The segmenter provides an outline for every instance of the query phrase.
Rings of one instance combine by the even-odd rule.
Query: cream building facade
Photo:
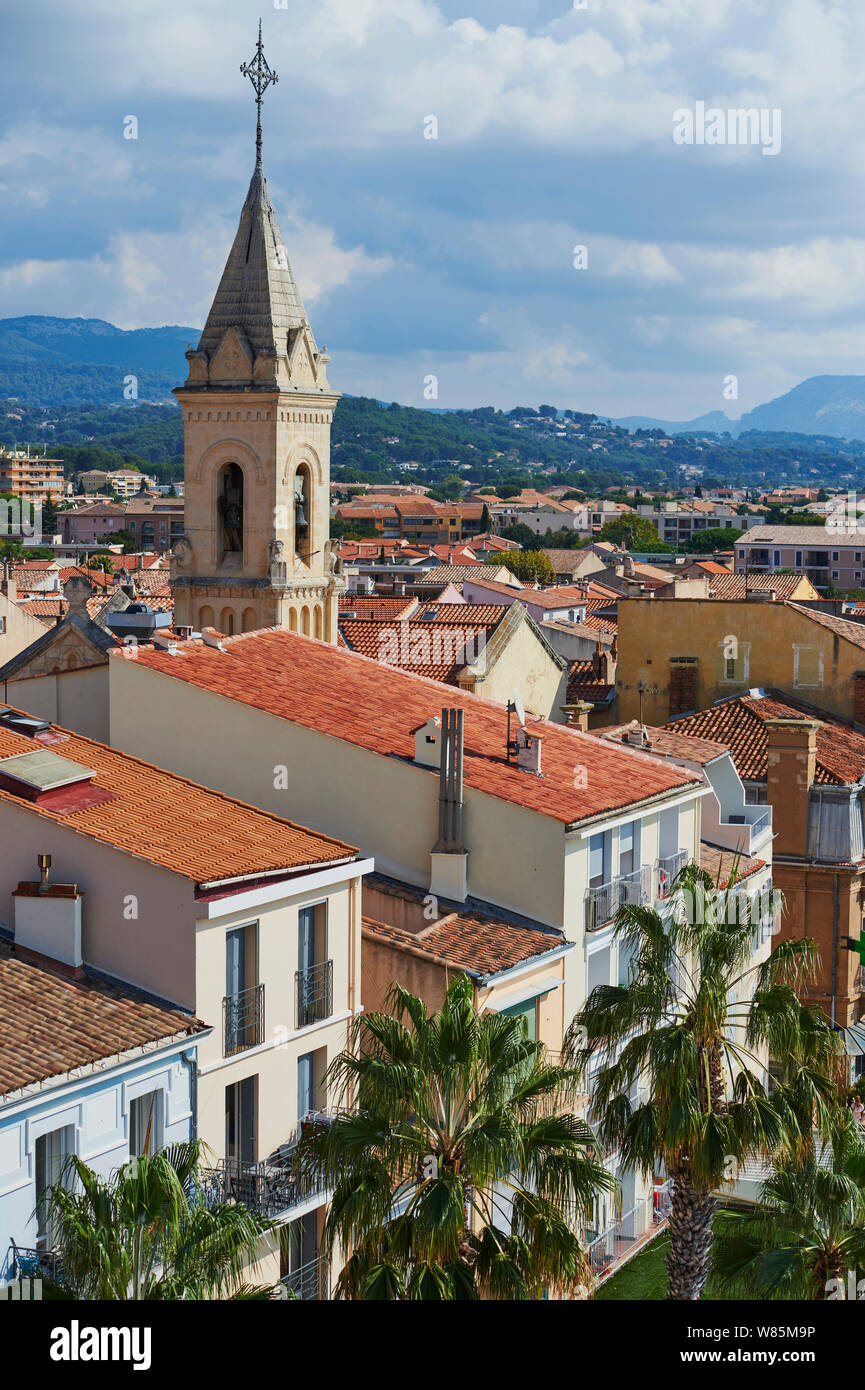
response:
[[[72,972],[95,971],[208,1025],[196,1063],[192,1105],[206,1153],[205,1183],[216,1196],[241,1201],[280,1224],[265,1243],[251,1282],[284,1281],[305,1299],[327,1297],[333,1275],[320,1260],[320,1237],[328,1194],[300,1188],[289,1171],[294,1147],[304,1124],[324,1122],[333,1101],[324,1079],[328,1064],[348,1045],[350,1025],[361,1008],[361,880],[372,867],[351,846],[258,811],[64,729],[21,726],[15,715],[0,716],[0,931],[13,948],[59,959]],[[50,855],[52,884],[74,885],[74,895],[30,897],[26,919],[15,896],[20,882],[32,875],[39,855]],[[45,777],[62,757],[63,803],[52,789],[36,792],[18,779],[20,757],[39,752]],[[155,1146],[171,1137],[157,1109]]]

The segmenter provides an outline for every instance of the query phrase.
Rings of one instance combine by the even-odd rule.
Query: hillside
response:
[[[613,422],[629,429],[661,429],[670,435],[684,433],[727,433],[737,438],[747,431],[778,432],[823,438],[829,437],[857,441],[865,440],[865,376],[825,376],[810,377],[786,393],[745,413],[737,420],[731,420],[722,411],[715,411],[686,422],[675,422],[645,417],[624,417]]]
[[[68,319],[40,316],[29,316],[0,320],[0,398],[14,398],[23,404],[47,406],[70,405],[90,402],[105,405],[124,402],[124,387],[130,375],[137,378],[137,399],[145,401],[169,401],[171,389],[185,377],[184,354],[189,343],[198,341],[199,329],[173,326],[149,329],[121,330],[99,319]]]

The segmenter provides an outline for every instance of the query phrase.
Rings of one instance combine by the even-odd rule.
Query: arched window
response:
[[[289,630],[296,632],[298,625],[297,619],[298,617],[296,609],[292,607],[289,612]]]
[[[305,635],[310,635],[310,614],[308,606],[304,605],[301,610],[301,632]]]
[[[296,556],[305,564],[309,564],[312,552],[312,495],[310,470],[308,464],[302,463],[296,469],[294,481],[294,543]]]
[[[242,617],[242,632],[248,632],[256,630],[258,623],[256,610],[248,606],[243,612]]]
[[[321,608],[317,606],[314,612],[314,634],[316,638],[321,639],[322,637],[322,612]]]
[[[215,616],[213,608],[209,605],[205,605],[200,609],[199,620],[199,630],[201,631],[206,627],[215,627]]]
[[[221,563],[229,556],[242,556],[243,548],[244,516],[244,482],[242,469],[235,463],[229,463],[221,469],[218,477],[217,498],[217,508],[220,520],[218,550],[218,558]]]
[[[222,611],[220,623],[220,629],[225,635],[232,636],[235,632],[235,616],[233,610],[227,608]]]

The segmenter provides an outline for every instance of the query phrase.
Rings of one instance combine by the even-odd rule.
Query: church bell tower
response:
[[[327,352],[318,349],[294,278],[261,165],[261,107],[264,90],[278,79],[264,58],[260,28],[255,58],[240,71],[252,81],[258,108],[256,162],[234,242],[197,348],[186,353],[189,369],[185,386],[175,389],[184,421],[185,534],[175,542],[171,564],[176,626],[213,627],[227,634],[279,625],[336,643],[338,595],[345,587],[329,537],[330,429],[338,394],[327,384]]]

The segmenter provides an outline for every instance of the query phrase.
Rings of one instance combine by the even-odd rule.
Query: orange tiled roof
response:
[[[601,680],[595,675],[591,658],[572,661],[569,670],[566,699],[568,703],[575,703],[580,701],[609,703],[611,696],[616,692],[615,682],[610,683]]]
[[[193,639],[178,644],[176,655],[146,646],[139,647],[135,668],[153,670],[385,756],[414,758],[414,731],[447,705],[465,710],[464,779],[466,786],[570,824],[654,798],[699,781],[695,774],[652,758],[617,750],[574,728],[539,720],[537,727],[543,734],[543,777],[537,779],[506,759],[507,714],[504,706],[463,691],[450,688],[445,696],[436,682],[283,629],[271,629],[227,638],[222,652]],[[576,778],[575,768],[585,768],[587,776]]]
[[[432,622],[452,624],[467,623],[489,625],[497,623],[508,612],[508,605],[502,604],[430,602],[421,601],[414,615],[415,621],[427,623]]]
[[[777,600],[790,599],[802,586],[808,584],[806,576],[800,573],[788,574],[751,574],[723,572],[712,574],[709,581],[709,589],[710,597],[725,600],[745,599],[749,591],[775,592]],[[814,597],[818,596],[814,588]]]
[[[343,618],[338,625],[347,648],[392,667],[407,670],[440,682],[455,684],[458,672],[478,659],[482,652],[487,638],[506,611],[502,608],[490,623],[428,622],[422,620],[378,621]]]
[[[31,802],[0,786],[0,811],[5,803],[47,819],[203,885],[249,876],[293,872],[308,865],[341,862],[357,855],[353,847],[252,807],[77,734],[52,726],[63,738],[49,749],[95,773],[94,786],[110,794],[110,798],[80,809],[59,812],[38,801]],[[0,728],[0,759],[41,748],[37,741],[12,729]]]
[[[526,961],[556,951],[569,944],[561,933],[498,919],[470,910],[453,913],[415,933],[382,923],[365,915],[362,920],[362,932],[365,937],[429,959],[434,963],[463,970],[474,977],[482,979],[513,968]]]
[[[748,695],[722,701],[701,712],[672,721],[663,727],[674,732],[711,740],[729,748],[739,775],[744,781],[766,781],[768,765],[768,737],[764,721],[775,718],[816,719],[822,721],[816,735],[816,783],[828,785],[844,785],[858,782],[865,773],[865,736],[846,723],[826,712],[786,694],[771,691],[761,696]]]
[[[186,1013],[150,1002],[135,991],[89,977],[74,980],[43,962],[13,955],[9,942],[0,941],[0,1096],[140,1047],[201,1032],[207,1025]]]
[[[341,621],[345,613],[352,612],[359,619],[368,619],[384,621],[392,621],[411,615],[417,606],[417,599],[413,597],[392,597],[387,595],[342,593],[339,597],[339,612]]]
[[[612,636],[617,634],[618,630],[618,624],[617,619],[596,614],[587,613],[583,625],[601,633]]]
[[[729,750],[723,743],[687,734],[676,726],[664,728],[643,725],[642,729],[648,739],[651,749],[661,754],[685,758],[700,764],[705,764],[727,754]],[[626,735],[631,731],[640,730],[637,719],[623,725],[607,727],[595,731],[599,737],[611,742],[626,742]]]
[[[765,866],[765,862],[759,858],[743,855],[701,840],[700,849],[700,867],[707,870],[717,885],[722,889],[728,887],[735,869],[736,883],[750,876]]]

